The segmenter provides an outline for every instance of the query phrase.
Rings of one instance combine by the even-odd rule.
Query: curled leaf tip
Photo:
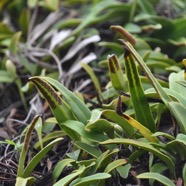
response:
[[[114,26],[109,27],[118,34],[124,39],[128,41],[133,45],[137,44],[136,43],[136,40],[134,36],[124,28],[123,27],[118,25],[114,25]]]
[[[61,105],[61,99],[59,95],[57,93],[52,87],[51,85],[41,78],[39,77],[33,77],[28,79],[33,82],[37,87],[43,95],[48,102],[52,109],[55,109],[57,104]]]
[[[127,42],[123,39],[118,39],[118,40],[121,44],[125,45],[125,42]]]

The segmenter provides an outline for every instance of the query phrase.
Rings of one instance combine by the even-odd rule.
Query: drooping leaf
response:
[[[155,137],[153,137],[151,131],[147,128],[145,127],[137,121],[128,115],[124,114],[120,115],[115,112],[110,110],[105,110],[107,111],[103,111],[103,115],[107,117],[113,121],[117,122],[124,130],[127,128],[127,125],[130,125],[136,129],[139,130],[140,133],[148,140],[152,142],[153,142],[157,143],[158,141],[159,140]],[[126,126],[123,126],[124,125]]]
[[[29,79],[31,81],[36,85],[39,90],[43,95],[48,102],[51,109],[53,113],[59,124],[63,123],[65,121],[70,118],[73,119],[73,117],[70,109],[67,105],[60,97],[55,90],[51,87],[49,83],[43,79],[39,77],[33,77]]]
[[[182,134],[179,134],[175,137],[177,138],[171,141],[166,144],[166,149],[170,151],[175,154],[178,154],[180,158],[180,160],[184,160],[186,157],[186,135]]]
[[[64,159],[58,162],[54,169],[52,173],[53,180],[54,184],[62,172],[65,167],[68,166],[69,166],[70,163],[75,162],[75,160],[66,158],[67,159]]]
[[[98,110],[93,110],[91,116],[91,117],[85,128],[85,130],[94,132],[93,131],[102,133],[106,133],[108,136],[113,138],[114,136],[114,124],[111,122],[107,120],[101,118],[102,112]]]
[[[111,175],[107,173],[96,173],[96,174],[89,176],[77,179],[75,183],[73,183],[73,186],[85,186],[90,185],[99,181],[99,180],[103,180],[108,178],[112,176]],[[72,186],[71,183],[70,186]]]
[[[119,159],[117,160],[116,160],[112,162],[109,164],[108,165],[105,169],[104,172],[109,173],[113,170],[122,165],[127,163],[128,162],[124,159]]]
[[[168,156],[164,154],[156,148],[151,145],[147,143],[141,142],[136,140],[128,139],[124,139],[117,138],[113,139],[110,139],[100,143],[101,144],[105,145],[110,144],[121,144],[132,145],[147,151],[152,153],[160,158],[167,166],[170,170],[173,176],[175,176],[175,165],[171,158]]]
[[[52,186],[65,186],[69,185],[70,182],[79,175],[82,174],[85,169],[85,166],[80,166],[80,168],[74,172],[67,176],[61,179]]]
[[[167,170],[167,166],[166,168],[165,164],[161,163],[157,163],[155,164],[151,167],[150,172],[154,172],[157,173],[162,174],[163,171]],[[151,179],[149,181],[150,186],[151,184],[152,186],[155,180]]]
[[[175,185],[171,180],[164,176],[160,174],[156,173],[143,173],[139,175],[138,174],[137,178],[142,179],[153,179],[163,184],[164,185],[171,186],[175,186]]]
[[[97,132],[89,132],[85,130],[85,125],[82,123],[78,121],[72,120],[67,120],[65,123],[64,121],[62,126],[64,131],[73,139],[77,140],[81,140],[82,138],[88,140],[92,141],[93,142],[99,142],[109,138],[107,136],[101,133]]]
[[[97,158],[102,154],[98,149],[97,151],[96,147],[93,147],[90,145],[80,141],[77,141],[73,144],[76,146],[80,149],[81,149],[93,156],[93,157]]]
[[[85,124],[86,124],[89,119],[90,119],[91,113],[87,106],[77,97],[70,91],[60,83],[57,81],[48,77],[43,77],[42,79],[47,81],[48,82],[53,86],[60,92],[71,109],[73,113],[79,121],[80,121]]]

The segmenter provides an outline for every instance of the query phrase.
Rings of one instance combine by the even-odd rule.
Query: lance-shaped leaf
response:
[[[101,116],[102,112],[98,110],[94,110],[93,112],[92,110],[92,114],[90,119],[85,128],[85,130],[93,132],[95,131],[96,133],[96,131],[102,133],[106,133],[109,137],[114,138],[114,124],[111,122],[101,118]]]
[[[34,156],[26,167],[22,174],[24,178],[28,177],[34,169],[45,156],[50,149],[58,142],[64,139],[62,138],[58,138],[56,139],[51,142],[40,151]]]
[[[118,123],[118,125],[120,125],[125,131],[126,129],[128,133],[132,135],[131,133],[133,130],[131,132],[131,126],[138,130],[139,130],[139,131],[148,141],[157,143],[158,141],[157,137],[153,136],[152,135],[151,131],[145,127],[137,121],[131,117],[125,114],[122,114],[120,115],[115,112],[111,110],[105,110],[107,111],[103,111],[103,115],[107,117],[109,119],[113,121]]]
[[[70,163],[75,162],[75,160],[67,158],[65,159],[64,159],[58,162],[54,169],[52,173],[53,181],[55,183],[62,172],[67,165],[68,167]]]
[[[127,91],[127,80],[125,76],[122,71],[120,64],[116,56],[117,55],[109,55],[108,58],[108,64],[110,76],[110,79],[112,83],[112,85],[116,90],[120,90]]]
[[[143,173],[139,175],[138,174],[137,178],[144,179],[153,179],[163,184],[164,185],[171,186],[175,186],[175,185],[171,180],[164,176],[158,173]]]
[[[155,89],[156,91],[159,95],[162,100],[169,109],[170,111],[177,121],[179,125],[182,132],[182,133],[186,134],[186,124],[183,117],[183,113],[186,113],[186,108],[184,107],[179,103],[173,104],[173,101],[164,90],[163,88],[156,79],[153,75],[150,70],[145,63],[138,53],[135,50],[129,42],[124,42],[122,39],[121,41],[127,49],[129,53],[131,53],[133,57],[134,57],[145,73],[148,78]],[[177,107],[180,109],[175,109]]]
[[[60,124],[69,119],[73,119],[73,116],[70,109],[66,103],[62,100],[58,94],[52,87],[49,83],[42,78],[38,77],[33,77],[29,79],[29,80],[33,82],[42,94],[44,97],[48,102],[53,114],[58,122]]]
[[[57,182],[53,185],[55,186],[65,186],[69,185],[70,182],[75,178],[84,172],[85,168],[85,166],[80,166],[78,170],[74,170],[76,171],[72,173],[69,175],[68,175],[61,179]]]
[[[116,168],[122,165],[127,163],[128,162],[124,159],[119,159],[117,160],[116,160],[112,162],[109,164],[108,165],[105,169],[104,172],[109,173]]]
[[[25,135],[25,137],[22,150],[20,155],[18,169],[17,173],[17,177],[23,177],[24,164],[25,164],[26,157],[28,150],[31,137],[32,131],[33,131],[36,124],[39,118],[39,116],[36,116],[31,123]]]
[[[88,107],[76,96],[64,86],[62,84],[55,80],[51,78],[47,77],[42,77],[42,80],[45,80],[57,89],[62,95],[65,100],[65,101],[69,106],[71,110],[77,119],[79,121],[85,124],[86,124],[89,119],[90,119],[91,113]]]
[[[143,89],[142,86],[137,68],[134,60],[131,54],[126,49],[124,57],[125,68],[126,70],[129,87],[131,98],[134,110],[135,110],[136,119],[142,124],[146,127],[153,132],[155,132],[156,128],[154,120],[146,97]]]
[[[111,175],[107,173],[96,173],[96,174],[85,177],[79,178],[73,182],[74,183],[69,185],[72,186],[80,186],[93,185],[91,184],[98,182],[96,181],[107,179],[111,177]]]
[[[152,153],[161,159],[167,166],[170,170],[174,177],[175,175],[175,165],[174,163],[169,156],[164,154],[160,151],[148,143],[143,142],[135,140],[130,139],[126,139],[117,138],[113,139],[110,139],[100,143],[100,144],[104,145],[111,144],[122,144],[135,146],[142,149]]]
[[[178,134],[175,140],[173,140],[166,144],[166,150],[168,150],[174,154],[179,154],[180,160],[185,160],[186,158],[186,135],[182,134]]]

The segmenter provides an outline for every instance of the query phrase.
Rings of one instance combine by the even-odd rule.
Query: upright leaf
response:
[[[124,59],[126,60],[124,61],[127,75],[129,86],[129,87],[131,98],[135,112],[136,117],[138,121],[150,130],[155,133],[156,127],[148,102],[143,89],[142,86],[139,76],[139,74],[134,60],[130,52],[129,53],[127,49],[125,52]]]
[[[62,140],[64,138],[58,138],[56,139],[51,142],[40,151],[34,156],[26,167],[24,171],[22,172],[22,176],[25,178],[29,176],[34,169],[45,156],[48,151],[58,142]]]
[[[32,131],[33,131],[36,124],[39,118],[39,116],[38,116],[34,118],[29,127],[27,130],[24,141],[22,150],[20,155],[17,174],[18,177],[22,177],[23,175],[24,166],[26,158],[26,156],[28,151],[29,145],[31,138]]]
[[[124,42],[122,39],[121,41],[124,45],[128,51],[130,53],[131,53],[136,60],[144,71],[146,75],[155,89],[156,91],[159,95],[162,100],[169,109],[170,111],[177,121],[180,127],[180,128],[185,135],[186,133],[186,124],[182,118],[179,117],[185,112],[186,114],[186,109],[185,107],[181,107],[181,106],[179,103],[180,106],[173,104],[170,103],[173,101],[163,89],[162,87],[153,75],[152,73],[143,60],[140,56],[135,50],[129,42]],[[179,109],[175,109],[175,106],[179,107]]]
[[[112,86],[117,90],[127,91],[128,87],[127,89],[127,80],[125,76],[122,71],[120,64],[116,56],[117,55],[111,55],[109,56],[108,57],[108,64],[110,76],[110,79],[112,83]]]

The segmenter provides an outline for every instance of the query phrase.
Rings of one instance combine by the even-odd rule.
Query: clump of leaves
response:
[[[186,127],[184,123],[185,104],[176,97],[172,97],[167,90],[163,88],[153,75],[143,60],[135,50],[130,43],[122,41],[125,47],[124,64],[125,62],[126,77],[122,73],[123,81],[127,81],[128,88],[130,96],[125,103],[133,110],[132,114],[123,113],[122,108],[122,96],[119,96],[115,110],[109,109],[96,109],[91,112],[87,106],[76,96],[57,81],[47,77],[34,77],[30,79],[38,88],[48,102],[57,122],[62,130],[75,141],[74,145],[78,149],[67,154],[67,158],[59,162],[53,172],[54,185],[68,184],[73,185],[81,185],[86,184],[101,185],[105,185],[105,179],[116,176],[113,173],[117,171],[122,178],[121,166],[127,164],[133,165],[142,154],[149,153],[149,167],[143,173],[136,176],[136,180],[145,178],[150,180],[151,185],[155,180],[166,185],[175,185],[172,181],[176,182],[178,178],[183,180],[182,175],[177,175],[178,169],[182,169],[184,175],[184,167],[181,162],[185,160],[185,135]],[[161,118],[162,113],[158,114],[160,112],[165,112],[161,108],[163,104],[175,119],[175,122],[178,124],[177,129],[181,132],[175,136],[165,132],[158,131],[160,126],[156,126],[154,114]],[[140,65],[153,87],[161,103],[156,101],[152,104],[148,101],[148,97],[143,89],[138,71],[136,66],[136,62]],[[108,61],[112,83],[114,88],[118,77],[118,73],[121,73],[121,68],[115,55],[109,56]],[[117,155],[122,148],[118,149],[115,145],[110,146],[110,144],[124,145],[129,154],[129,159],[121,158]],[[58,180],[60,174],[69,162],[75,171],[63,178]],[[166,175],[162,176],[164,169],[171,179],[166,178]],[[88,160],[83,158],[86,154],[92,157]],[[100,148],[99,144],[104,145],[105,152]],[[185,83],[184,73],[181,80]],[[59,91],[62,97],[55,91]],[[131,150],[130,145],[134,147]],[[116,89],[120,89],[117,85]],[[113,162],[114,155],[116,157]],[[181,160],[178,163],[177,159]]]

